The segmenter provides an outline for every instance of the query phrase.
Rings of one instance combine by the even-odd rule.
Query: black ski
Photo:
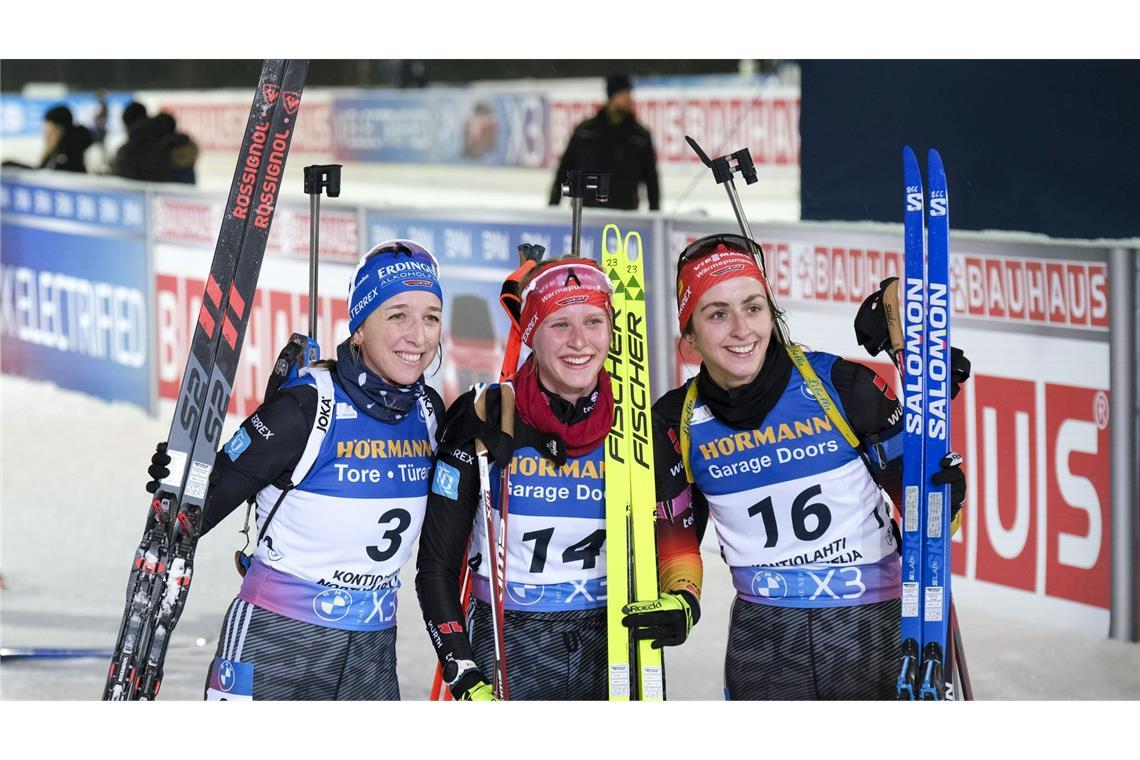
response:
[[[104,700],[153,699],[159,691],[169,638],[182,612],[191,582],[194,552],[201,525],[203,504],[229,402],[233,382],[300,103],[309,62],[274,59],[265,61],[244,135],[168,439],[170,473],[150,504],[145,528],[128,581],[126,605],[103,696]]]

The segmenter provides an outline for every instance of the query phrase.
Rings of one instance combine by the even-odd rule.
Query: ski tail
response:
[[[942,699],[945,695],[945,674],[949,673],[947,640],[949,617],[951,563],[949,486],[933,486],[929,479],[940,470],[940,461],[949,452],[950,432],[950,331],[948,224],[949,209],[946,178],[940,155],[933,148],[928,155],[929,202],[927,209],[927,290],[925,324],[925,343],[927,356],[924,404],[926,419],[923,466],[926,495],[923,524],[922,572],[923,600],[923,659],[920,692],[921,699]]]
[[[904,229],[905,261],[902,287],[903,349],[900,370],[903,386],[904,418],[903,503],[901,511],[902,565],[902,602],[900,662],[896,686],[899,699],[916,699],[918,692],[918,671],[923,641],[920,613],[923,604],[922,583],[922,549],[920,512],[925,498],[924,479],[924,448],[925,408],[922,394],[926,383],[926,341],[924,333],[926,304],[926,286],[924,228],[924,201],[921,172],[917,157],[908,145],[903,150],[904,182]]]

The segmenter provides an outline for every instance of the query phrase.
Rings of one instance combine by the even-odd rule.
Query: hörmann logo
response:
[[[398,457],[432,457],[432,449],[430,444],[427,440],[373,439],[360,439],[337,442],[337,458],[353,458],[360,459]]]
[[[704,459],[714,459],[724,456],[730,456],[740,451],[754,449],[760,446],[798,439],[804,436],[812,436],[834,430],[831,422],[825,417],[816,416],[806,420],[794,420],[791,424],[783,423],[749,431],[741,431],[715,439],[698,447]]]
[[[567,460],[565,464],[558,465],[542,456],[517,455],[512,458],[510,469],[510,475],[521,475],[525,477],[568,477],[574,479],[602,479],[604,475],[604,462],[595,462],[588,459],[576,458]]]

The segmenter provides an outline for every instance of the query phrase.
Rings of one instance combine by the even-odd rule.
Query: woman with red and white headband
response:
[[[783,344],[765,277],[751,251],[760,247],[737,234],[706,236],[687,247],[678,260],[677,295],[681,336],[703,359],[698,375],[653,405],[659,520],[688,527],[688,564],[700,567],[699,543],[711,516],[737,595],[732,608],[725,667],[725,694],[728,699],[893,699],[899,658],[901,577],[897,535],[880,486],[900,504],[903,413],[890,387],[869,368],[824,352],[802,352],[798,346]],[[943,461],[935,483],[949,483],[955,513],[965,501],[965,485],[960,456],[951,453]],[[839,415],[829,415],[809,385],[814,374]]]
[[[607,674],[604,441],[612,425],[614,398],[604,365],[612,336],[611,284],[596,262],[587,259],[566,258],[545,263],[533,270],[522,283],[520,324],[523,342],[533,350],[515,377],[516,421],[513,437],[499,433],[500,399],[497,386],[487,390],[485,424],[476,416],[474,390],[456,399],[443,422],[418,559],[416,585],[428,630],[453,695],[459,700],[490,700],[494,641],[489,589],[494,547],[488,547],[481,520],[477,519],[480,485],[473,438],[480,437],[496,459],[491,471],[492,501],[498,505],[499,473],[504,465],[510,470],[504,615],[506,679],[510,699],[607,699]],[[663,580],[662,605],[673,611],[664,624],[651,617],[640,633],[663,644],[680,643],[699,613],[695,583],[672,577]],[[459,602],[459,572],[470,535],[474,601],[464,621]],[[678,617],[679,633],[667,623]]]

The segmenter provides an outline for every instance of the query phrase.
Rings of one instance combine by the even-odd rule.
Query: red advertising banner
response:
[[[223,211],[222,201],[191,197],[157,195],[152,198],[153,232],[156,242],[214,246]],[[356,211],[337,210],[326,206],[320,212],[319,246],[322,261],[336,261],[355,265],[364,252],[358,215]],[[310,214],[307,208],[278,206],[266,248],[267,254],[282,254],[308,259],[310,245],[309,236]]]
[[[278,353],[295,330],[304,330],[308,322],[309,299],[307,294],[264,287],[259,287],[253,300],[250,317],[228,413],[242,419],[247,416],[263,401],[264,388]],[[156,277],[156,316],[158,383],[158,396],[163,399],[176,399],[189,348],[189,339],[196,322],[205,283],[202,279],[175,274],[158,273]],[[339,337],[348,334],[347,306],[344,298],[318,297],[318,341],[326,356],[332,355]]]
[[[637,118],[651,133],[659,164],[688,164],[700,161],[684,138],[686,134],[694,136],[709,155],[718,155],[748,147],[757,166],[799,166],[799,117],[800,99],[797,91],[781,91],[758,95],[689,95],[676,90],[657,92],[647,88],[635,90],[634,97]],[[549,134],[547,164],[557,164],[577,124],[597,113],[604,103],[601,99],[575,99],[552,97],[549,101]]]
[[[218,101],[163,99],[158,103],[157,111],[168,113],[175,117],[179,131],[188,134],[202,151],[218,151],[237,152],[249,114],[249,100]],[[297,120],[297,132],[293,139],[292,148],[294,152],[331,154],[333,149],[332,132],[332,110],[330,101],[306,97]]]

